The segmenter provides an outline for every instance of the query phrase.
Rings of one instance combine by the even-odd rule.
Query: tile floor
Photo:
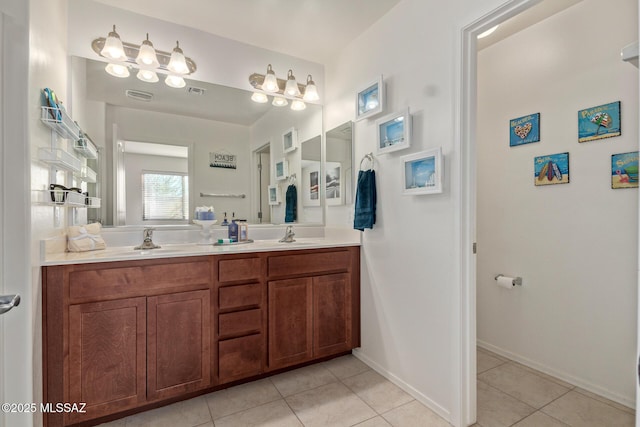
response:
[[[236,427],[244,426],[277,427],[299,426],[358,427],[448,427],[447,422],[353,356],[344,356],[327,362],[302,368],[135,415],[101,425],[105,427]],[[543,427],[580,426],[617,427],[634,426],[634,411],[561,381],[479,348],[478,351],[478,427]]]

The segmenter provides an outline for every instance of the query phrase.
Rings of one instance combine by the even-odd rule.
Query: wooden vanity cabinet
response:
[[[43,308],[44,394],[45,402],[86,403],[85,413],[47,413],[44,420],[47,426],[69,425],[128,410],[211,386],[211,289],[212,281],[211,262],[206,257],[56,266],[43,268],[44,289]]]
[[[345,353],[360,345],[359,247],[282,251],[49,266],[43,267],[43,351],[44,403],[86,403],[86,413],[44,413],[44,426],[93,425],[131,413],[222,388],[231,383],[260,377],[279,370]]]

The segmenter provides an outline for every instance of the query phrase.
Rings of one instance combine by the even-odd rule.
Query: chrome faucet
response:
[[[146,227],[143,231],[143,237],[144,239],[142,244],[138,246],[135,247],[134,250],[149,249],[155,249],[160,248],[160,246],[155,244],[152,240],[153,232],[155,229],[150,227]]]
[[[288,243],[295,242],[294,238],[295,234],[293,231],[293,227],[291,226],[287,226],[284,237],[278,241],[280,242],[284,242]]]

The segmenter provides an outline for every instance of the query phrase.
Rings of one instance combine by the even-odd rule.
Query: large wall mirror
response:
[[[95,195],[102,198],[102,208],[88,213],[90,220],[100,221],[105,226],[176,224],[189,224],[196,206],[213,206],[219,220],[226,211],[228,218],[244,219],[254,224],[283,224],[287,209],[285,196],[290,184],[297,187],[296,224],[323,224],[323,201],[320,197],[311,204],[304,199],[311,190],[305,187],[305,169],[310,161],[317,162],[319,174],[322,126],[322,106],[309,104],[301,111],[251,101],[251,92],[187,79],[186,87],[178,89],[168,87],[163,82],[149,83],[138,80],[133,72],[126,78],[117,78],[105,73],[105,63],[72,56],[72,113],[100,148],[99,181]],[[169,185],[175,195],[175,208],[169,213],[150,212],[149,193],[152,181]],[[269,200],[269,187],[276,188],[281,197],[277,203]],[[314,159],[304,159],[310,149]]]

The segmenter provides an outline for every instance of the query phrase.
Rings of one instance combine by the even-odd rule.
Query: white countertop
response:
[[[68,252],[44,254],[42,266],[102,262],[106,262],[181,257],[210,255],[244,253],[294,250],[354,246],[360,246],[360,243],[351,239],[342,239],[338,237],[319,237],[317,238],[296,238],[296,242],[288,243],[282,243],[277,240],[257,240],[251,243],[220,246],[191,244],[160,244],[161,248],[148,250],[133,250],[134,246],[124,247],[109,247],[103,250],[76,253]]]

